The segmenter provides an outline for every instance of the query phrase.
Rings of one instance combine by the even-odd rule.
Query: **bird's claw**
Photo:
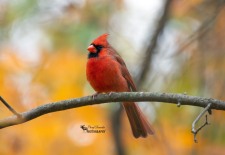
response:
[[[101,93],[96,92],[98,93],[96,93],[92,95],[91,96],[93,100],[96,99],[94,98],[100,94]],[[110,95],[108,96],[110,96],[115,92],[110,92],[106,94]]]
[[[98,92],[92,95],[91,96],[94,101],[95,97],[99,94]]]
[[[115,92],[109,92],[108,95],[110,96]]]

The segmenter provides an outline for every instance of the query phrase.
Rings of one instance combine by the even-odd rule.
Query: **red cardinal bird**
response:
[[[108,42],[107,39],[108,34],[103,34],[93,41],[87,49],[89,52],[88,56],[88,60],[86,68],[86,73],[87,79],[91,85],[97,93],[101,93],[106,92],[104,93],[115,92],[122,92],[137,91],[136,87],[128,70],[123,60],[117,52],[112,47]],[[133,102],[124,102],[123,105],[127,114],[132,130],[133,134],[135,138],[143,137],[147,137],[148,134],[153,134],[152,128],[141,111],[137,104]]]

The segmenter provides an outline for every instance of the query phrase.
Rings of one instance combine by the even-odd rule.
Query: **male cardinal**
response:
[[[93,41],[87,49],[89,51],[87,64],[86,69],[86,73],[87,79],[96,92],[99,93],[122,92],[137,91],[136,87],[130,74],[123,60],[113,47],[109,44],[107,40],[108,34],[103,34]],[[132,130],[133,134],[135,138],[146,137],[150,134],[154,133],[152,128],[145,117],[136,103],[132,102],[124,102],[123,105],[127,114]]]

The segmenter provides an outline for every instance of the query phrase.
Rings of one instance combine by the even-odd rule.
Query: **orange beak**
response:
[[[87,49],[88,51],[92,53],[96,53],[97,51],[95,47],[93,46],[95,45],[90,45]]]

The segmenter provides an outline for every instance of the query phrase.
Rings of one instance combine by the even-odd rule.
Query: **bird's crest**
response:
[[[109,34],[107,33],[105,33],[103,34],[97,38],[92,42],[92,44],[97,45],[101,45],[105,47],[109,44],[108,43],[107,39]]]

